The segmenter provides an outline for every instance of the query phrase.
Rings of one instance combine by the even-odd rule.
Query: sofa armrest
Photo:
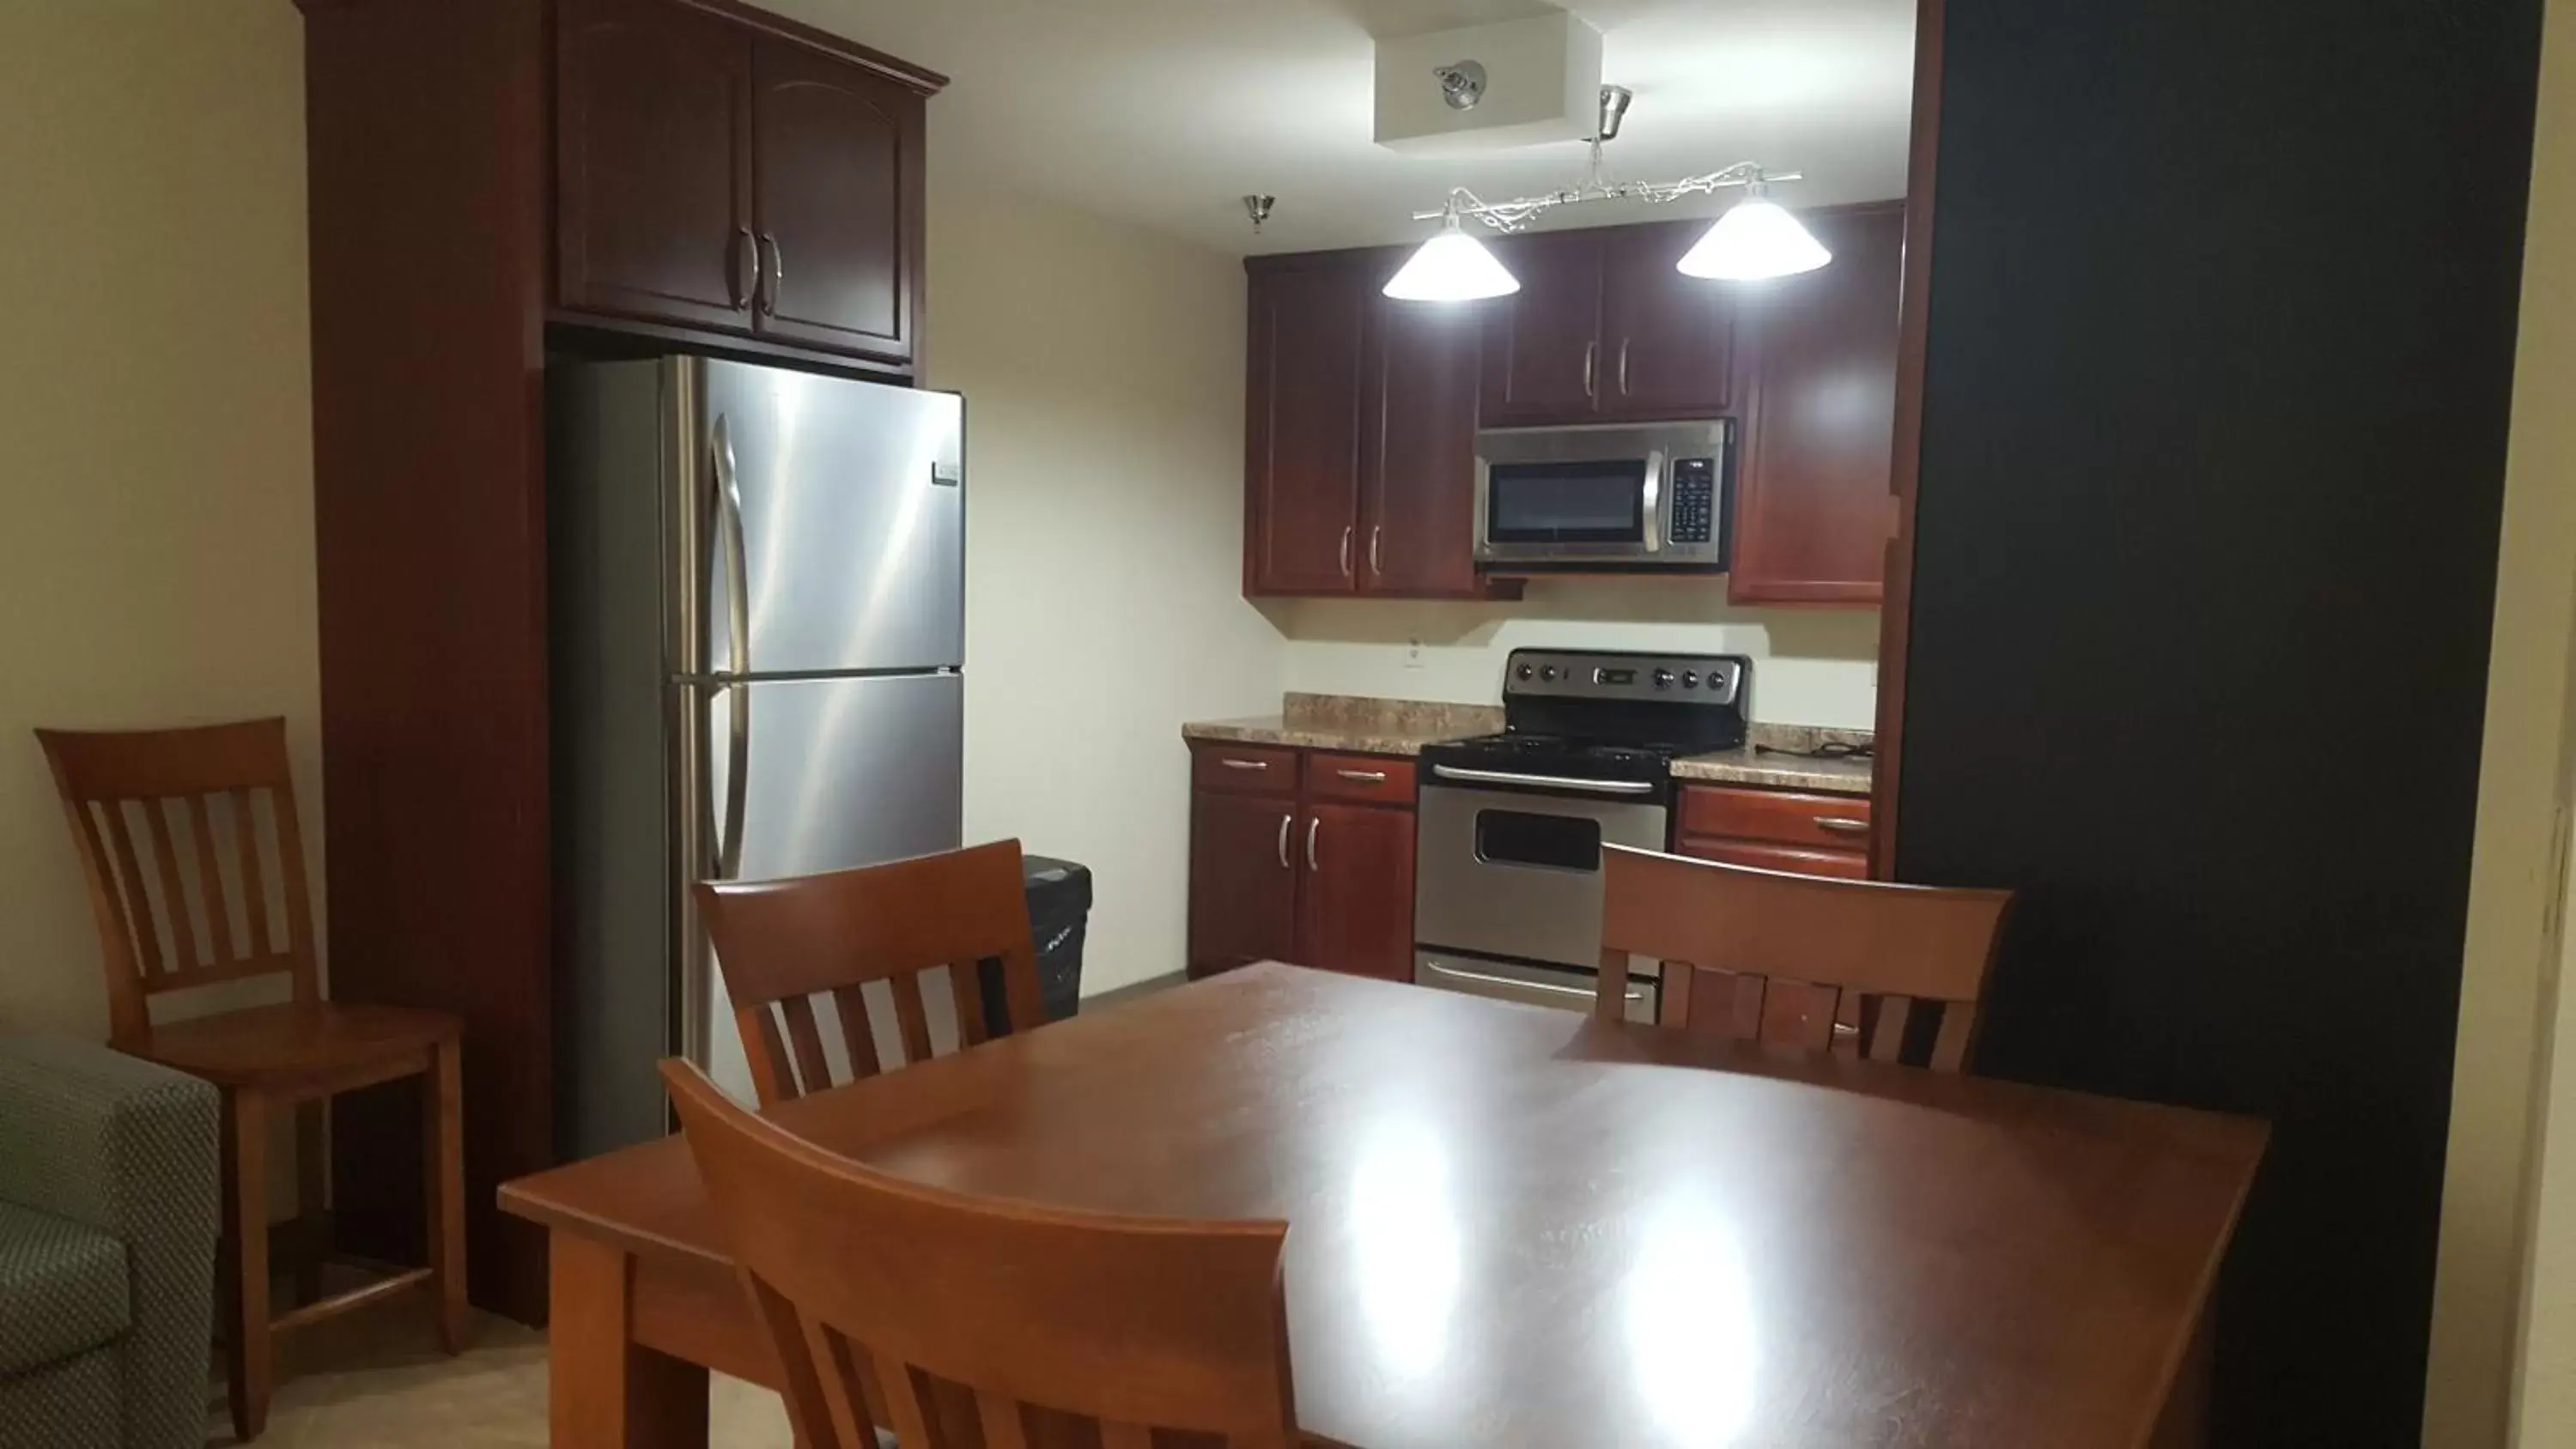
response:
[[[220,1229],[220,1098],[213,1086],[200,1080],[96,1045],[53,1037],[0,1036],[0,1198],[89,1226],[122,1240],[129,1253],[132,1330],[119,1349],[126,1449],[201,1444],[215,1241]]]

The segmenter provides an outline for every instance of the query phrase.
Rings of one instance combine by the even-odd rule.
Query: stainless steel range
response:
[[[1600,847],[1605,842],[1664,850],[1674,789],[1668,768],[1673,757],[1737,747],[1746,739],[1750,662],[1746,657],[1517,649],[1506,665],[1504,733],[1425,748],[1418,804],[1415,980],[1420,984],[1536,1004],[1588,1011],[1595,995],[1601,926]],[[1634,1020],[1655,1019],[1658,981],[1650,972],[1631,977],[1627,1013]]]

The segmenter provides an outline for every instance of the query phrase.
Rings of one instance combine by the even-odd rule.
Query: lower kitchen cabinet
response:
[[[1867,879],[1871,802],[1865,797],[1730,787],[1693,785],[1682,788],[1675,813],[1673,850],[1676,854],[1735,865],[1813,875],[1857,879]]]
[[[1415,851],[1415,815],[1409,803],[1403,808],[1314,802],[1307,807],[1304,828],[1304,875],[1298,912],[1300,961],[1341,971],[1395,980],[1409,979],[1411,973]]]
[[[1410,978],[1415,834],[1412,761],[1194,742],[1189,879],[1188,971],[1195,978],[1268,959],[1396,980]]]
[[[1193,977],[1266,959],[1287,959],[1294,954],[1297,923],[1297,875],[1289,848],[1296,808],[1295,799],[1218,793],[1202,789],[1194,793],[1191,811],[1188,962]]]

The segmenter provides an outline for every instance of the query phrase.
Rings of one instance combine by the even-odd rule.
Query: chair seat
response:
[[[132,1323],[126,1247],[114,1237],[74,1222],[0,1200],[0,1377],[61,1362],[122,1336]]]
[[[259,1007],[155,1025],[148,1033],[113,1040],[116,1049],[225,1085],[262,1086],[341,1077],[374,1066],[395,1066],[414,1056],[425,1060],[430,1047],[459,1035],[460,1019],[449,1013],[405,1007],[322,1002]]]

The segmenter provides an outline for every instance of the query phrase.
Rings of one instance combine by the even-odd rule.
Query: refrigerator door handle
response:
[[[711,446],[718,528],[722,536],[727,580],[729,671],[737,676],[751,674],[747,544],[737,464],[728,415],[718,413],[711,426]],[[733,879],[739,872],[745,825],[750,721],[750,689],[742,683],[723,686],[730,712],[726,798],[718,839],[716,873],[719,879]]]
[[[730,712],[725,808],[720,830],[716,873],[717,879],[730,880],[738,877],[744,837],[748,766],[750,755],[750,685],[737,682],[723,686]]]
[[[725,552],[730,658],[727,672],[737,675],[752,674],[746,532],[736,461],[727,414],[716,415],[711,430],[716,509]]]

